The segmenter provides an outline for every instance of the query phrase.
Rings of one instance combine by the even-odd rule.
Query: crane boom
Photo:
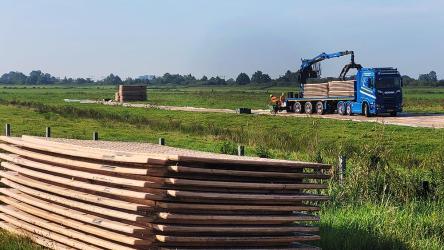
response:
[[[302,63],[300,68],[298,72],[298,76],[300,84],[306,84],[308,78],[316,78],[320,76],[320,68],[317,63],[327,59],[335,58],[347,55],[351,55],[351,63],[348,64],[343,68],[339,77],[341,79],[345,79],[345,76],[351,68],[361,69],[362,67],[361,65],[354,62],[354,52],[346,50],[339,52],[327,54],[328,53],[322,53],[315,57],[311,59],[302,59]]]

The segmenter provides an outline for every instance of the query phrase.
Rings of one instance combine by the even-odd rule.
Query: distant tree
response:
[[[418,84],[418,81],[413,78],[410,77],[406,75],[403,75],[402,77],[402,81],[404,86],[414,86]]]
[[[206,83],[206,85],[225,85],[226,83],[227,82],[223,79],[217,76],[218,77],[211,77]]]
[[[232,78],[228,78],[230,79],[226,80],[226,84],[231,85],[233,85],[237,82]]]
[[[25,84],[27,79],[27,76],[24,74],[20,72],[16,72],[12,71],[11,72],[3,74],[0,78],[0,83],[5,84]]]
[[[207,76],[204,75],[200,80],[201,81],[207,81],[208,80]]]
[[[108,84],[117,85],[122,83],[122,82],[121,78],[117,75],[115,75],[111,73],[111,74],[102,80],[102,81],[104,84]]]
[[[31,71],[28,78],[27,79],[26,83],[29,84],[34,85],[41,81],[40,80],[42,76],[42,72],[39,70],[33,70],[35,71]]]
[[[249,84],[250,82],[250,77],[245,73],[241,73],[237,76],[236,81],[236,83],[240,85],[242,85]]]
[[[74,82],[74,83],[79,84],[84,84],[89,82],[85,79],[83,78],[82,78],[77,78]]]
[[[263,74],[262,71],[257,71],[252,75],[251,80],[251,82],[258,83],[266,83],[271,82],[271,79],[269,75],[267,74]]]
[[[298,77],[297,72],[292,72],[289,70],[288,69],[284,75],[279,77],[277,80],[281,82],[296,82],[298,81]]]
[[[430,83],[432,82],[436,82],[438,81],[437,77],[437,73],[435,71],[431,71],[427,74],[420,74],[418,78],[419,81],[422,81]]]

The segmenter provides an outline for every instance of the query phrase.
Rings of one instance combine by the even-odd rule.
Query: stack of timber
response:
[[[319,202],[328,200],[327,196],[321,194],[326,185],[321,181],[329,178],[330,165],[314,163],[233,156],[207,153],[145,143],[90,141],[34,137],[29,136],[15,137],[0,137],[1,181],[5,187],[0,188],[0,227],[12,232],[28,236],[36,242],[52,249],[255,249],[317,249],[306,242],[319,240],[318,229],[313,223],[320,219],[315,213],[319,208]]]
[[[145,101],[147,100],[146,87],[145,85],[119,85],[118,93],[117,91],[115,94],[115,100],[119,102],[136,101]]]
[[[347,81],[334,81],[328,82],[329,96],[330,97],[345,97],[354,96],[354,92],[355,86],[354,80],[351,80]]]
[[[328,83],[311,83],[307,84],[304,84],[303,88],[304,90],[304,98],[323,98],[328,97]]]

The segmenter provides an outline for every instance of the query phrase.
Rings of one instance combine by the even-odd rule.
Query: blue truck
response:
[[[323,53],[312,59],[303,59],[298,75],[301,91],[295,95],[289,92],[285,100],[281,102],[278,109],[290,112],[311,114],[316,113],[320,115],[328,113],[337,113],[341,115],[351,115],[356,114],[370,116],[386,113],[395,116],[402,111],[403,100],[402,89],[402,79],[400,74],[397,69],[389,67],[381,68],[365,68],[360,65],[355,63],[353,51],[345,51],[329,54]],[[344,66],[339,77],[339,81],[334,81],[327,83],[315,85],[317,83],[307,83],[308,78],[316,78],[320,77],[320,67],[319,62],[323,60],[342,56],[351,54],[351,62]],[[346,80],[346,75],[349,70],[355,68],[357,72],[353,80]]]

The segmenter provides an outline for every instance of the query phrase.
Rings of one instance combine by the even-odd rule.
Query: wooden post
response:
[[[163,138],[159,138],[159,145],[165,145],[165,139]]]
[[[98,141],[99,140],[99,136],[97,131],[96,130],[93,134],[93,139],[94,141]]]
[[[345,176],[346,168],[346,156],[341,155],[340,157],[339,155],[339,162],[338,171],[339,183],[342,184]]]
[[[6,125],[5,123],[5,136],[11,136],[11,125],[7,123]]]
[[[245,149],[243,145],[238,145],[238,156],[244,156],[245,152],[245,150],[243,149]]]
[[[46,138],[50,138],[51,136],[51,127],[46,127]]]

